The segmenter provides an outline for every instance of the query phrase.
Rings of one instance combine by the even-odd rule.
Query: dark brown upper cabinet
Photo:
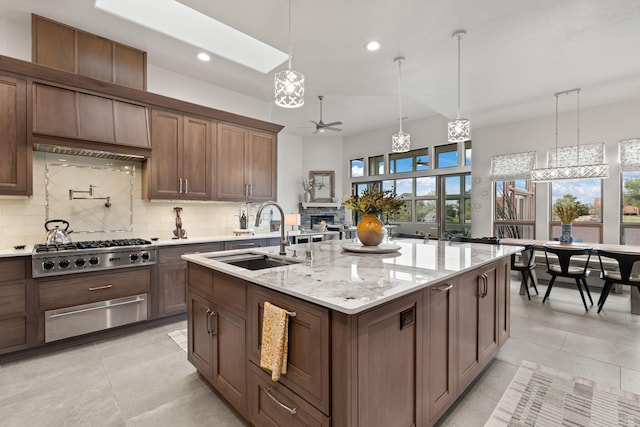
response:
[[[45,18],[37,15],[32,15],[32,61],[36,63],[85,76],[118,84],[141,90],[146,90],[146,52],[113,41]]]

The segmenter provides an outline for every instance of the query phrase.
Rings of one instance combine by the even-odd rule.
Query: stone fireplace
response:
[[[326,224],[334,224],[336,225],[345,223],[345,211],[344,207],[324,206],[305,207],[300,205],[299,210],[301,221],[301,229],[311,229],[313,225],[325,221]]]

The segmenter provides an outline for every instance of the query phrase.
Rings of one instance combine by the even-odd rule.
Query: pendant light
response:
[[[531,180],[537,182],[546,182],[562,180],[583,179],[599,179],[608,178],[609,174],[609,166],[604,163],[604,143],[588,144],[581,147],[580,142],[580,95],[581,89],[577,88],[561,92],[554,94],[556,100],[555,109],[555,150],[549,150],[547,154],[548,160],[548,167],[535,169],[531,170]],[[577,107],[577,145],[568,147],[558,148],[558,96],[567,94],[576,93]]]
[[[274,79],[275,87],[275,104],[284,108],[296,108],[301,107],[304,103],[304,76],[301,72],[296,71],[291,68],[292,58],[291,25],[291,0],[289,0],[289,50],[288,69],[277,72]]]
[[[410,134],[402,131],[402,125],[402,81],[401,66],[405,59],[404,57],[397,57],[393,60],[398,64],[399,74],[398,84],[399,100],[399,132],[392,136],[392,152],[405,152],[409,151],[410,147]]]
[[[458,73],[457,80],[458,84],[457,113],[457,118],[448,123],[448,141],[453,143],[469,141],[471,140],[471,133],[470,120],[460,117],[460,40],[467,35],[465,30],[459,30],[452,33],[452,38],[457,39],[458,49]]]

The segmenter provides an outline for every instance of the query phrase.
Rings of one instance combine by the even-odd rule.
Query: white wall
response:
[[[303,176],[306,180],[309,176],[309,171],[335,171],[335,197],[340,201],[344,194],[350,194],[343,192],[346,167],[343,162],[339,162],[343,157],[343,138],[339,136],[323,136],[313,135],[303,138],[302,169],[298,182]],[[300,197],[302,197],[302,189],[299,185]]]

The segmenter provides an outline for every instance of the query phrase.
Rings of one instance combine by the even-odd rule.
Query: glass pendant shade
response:
[[[275,87],[275,104],[284,108],[296,108],[301,107],[304,103],[304,75],[296,70],[289,69],[288,69],[277,72],[274,79]]]
[[[531,171],[531,180],[538,182],[546,182],[562,180],[585,179],[601,179],[608,178],[609,174],[609,166],[605,164],[594,164],[592,165],[586,165],[544,168],[536,169]]]
[[[410,134],[400,131],[392,136],[392,152],[406,152],[410,150]]]
[[[453,120],[448,123],[448,141],[453,143],[470,141],[471,139],[470,131],[471,131],[470,121],[467,119],[459,118],[454,120]]]

